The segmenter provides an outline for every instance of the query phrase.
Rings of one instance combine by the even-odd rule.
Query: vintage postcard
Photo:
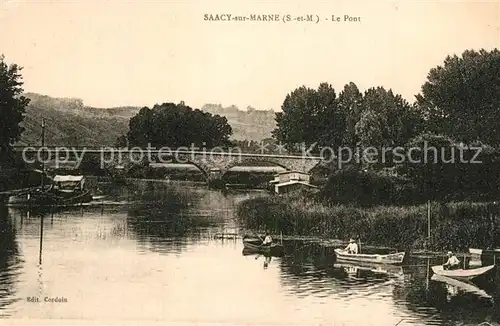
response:
[[[500,1],[394,1],[93,0],[0,0],[0,325],[333,325],[337,326],[500,325],[500,28]]]

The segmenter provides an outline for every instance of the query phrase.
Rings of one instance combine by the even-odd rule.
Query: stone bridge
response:
[[[116,170],[128,171],[137,166],[144,166],[150,163],[182,163],[195,165],[206,177],[208,182],[212,183],[221,180],[225,173],[235,166],[252,166],[258,163],[265,163],[282,167],[287,170],[308,173],[324,159],[322,157],[314,156],[281,155],[234,152],[200,151],[185,150],[165,151],[153,149],[123,148],[74,148],[40,147],[15,148],[23,152],[25,157],[32,161],[40,159],[40,153],[44,152],[46,157],[51,157],[53,161],[55,157],[64,158],[69,157],[74,160],[92,161],[99,164],[101,168],[111,171]]]

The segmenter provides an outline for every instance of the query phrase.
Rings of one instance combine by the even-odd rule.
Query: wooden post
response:
[[[428,246],[430,246],[431,238],[431,211],[430,200],[428,200],[427,203],[427,216],[428,228],[427,232],[428,242]]]
[[[283,244],[282,239],[283,239],[282,235],[282,231],[280,231],[280,238],[281,246]]]
[[[427,262],[426,275],[426,290],[427,292],[429,289],[430,267],[430,260],[431,259],[427,258]],[[428,293],[426,292],[426,296]]]
[[[45,121],[43,117],[42,120],[42,124],[41,145],[43,148],[45,145]],[[43,158],[42,161],[42,166],[41,185],[41,189],[43,192],[44,186],[45,166],[45,158]]]
[[[43,237],[43,233],[44,219],[44,215],[42,212],[41,216],[40,233],[39,250],[39,263],[41,266],[42,262],[42,255]]]

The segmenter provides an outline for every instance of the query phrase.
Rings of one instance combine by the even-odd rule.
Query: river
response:
[[[278,259],[252,255],[243,255],[241,238],[231,238],[240,228],[234,214],[239,201],[264,193],[232,191],[226,194],[195,185],[169,185],[143,182],[127,187],[104,189],[105,198],[93,205],[66,210],[43,212],[3,207],[0,211],[0,320],[1,325],[21,319],[56,319],[101,321],[126,320],[142,325],[149,321],[157,321],[243,325],[463,325],[500,321],[499,293],[492,284],[473,286],[430,279],[429,266],[438,262],[414,258],[404,267],[382,268],[339,264],[334,258],[333,249],[296,241],[285,241],[285,255]]]

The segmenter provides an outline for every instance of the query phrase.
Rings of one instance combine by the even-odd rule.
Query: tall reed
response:
[[[500,245],[498,226],[500,222],[500,206],[496,203],[472,203],[462,202],[442,204],[434,202],[431,207],[431,239],[427,234],[427,205],[403,206],[379,206],[364,208],[348,205],[325,204],[305,196],[295,195],[263,197],[246,200],[239,205],[237,215],[246,227],[256,229],[266,228],[277,232],[281,231],[287,234],[315,236],[345,239],[352,237],[359,238],[365,243],[395,247],[403,249],[422,248],[427,244],[431,250],[449,250],[466,249],[470,247],[492,247]]]

